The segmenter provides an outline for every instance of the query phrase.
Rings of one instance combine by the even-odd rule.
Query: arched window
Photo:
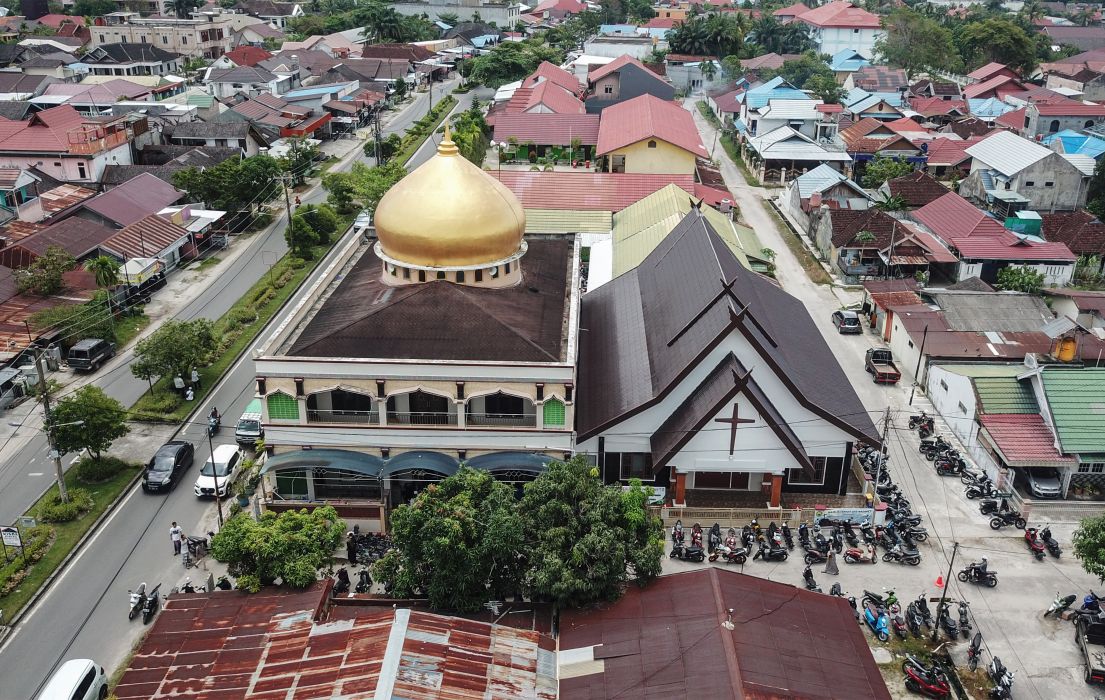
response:
[[[1094,126],[1095,122],[1092,120],[1087,120],[1084,124],[1084,128],[1090,128]]]
[[[559,427],[565,425],[565,404],[557,398],[549,398],[543,405],[543,413],[544,425],[548,427]]]
[[[650,140],[647,145],[648,148],[657,148],[657,142],[654,140]]]
[[[282,392],[276,392],[269,395],[266,399],[269,418],[275,420],[299,420],[299,406],[298,401],[291,396]]]
[[[1052,120],[1049,125],[1049,133],[1058,133],[1060,126],[1059,120]]]

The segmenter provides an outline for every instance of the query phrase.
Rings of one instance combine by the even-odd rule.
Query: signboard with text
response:
[[[19,529],[12,527],[4,527],[0,529],[0,538],[5,546],[22,547]]]

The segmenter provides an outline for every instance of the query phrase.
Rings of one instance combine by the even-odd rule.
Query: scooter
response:
[[[358,573],[358,582],[355,588],[355,592],[359,594],[369,593],[372,583],[371,577],[367,568],[362,568]]]
[[[233,585],[229,579],[226,575],[222,575],[216,580],[215,588],[226,591],[233,589]]]
[[[1057,591],[1055,599],[1049,608],[1043,615],[1045,618],[1053,614],[1057,617],[1069,608],[1077,599],[1076,595],[1069,595],[1062,598]]]
[[[142,582],[136,589],[128,591],[130,609],[129,610],[128,619],[133,620],[136,615],[143,610],[146,600],[146,583]]]
[[[1083,603],[1078,612],[1091,613],[1100,613],[1101,609],[1100,602],[1102,598],[1096,595],[1096,593],[1091,589],[1088,595],[1083,598]]]
[[[207,432],[209,437],[214,437],[218,432],[221,426],[221,418],[209,415]]]
[[[968,601],[961,601],[958,603],[959,623],[959,627],[964,639],[969,637],[972,626],[970,622],[968,613],[969,605]]]
[[[710,529],[708,539],[708,553],[713,554],[722,541],[720,526],[716,521]]]
[[[186,579],[184,583],[180,586],[180,592],[189,594],[198,592],[205,593],[207,588],[203,586],[196,587],[191,583],[190,579]]]
[[[828,554],[814,547],[810,547],[804,556],[804,560],[807,565],[811,565],[817,563],[823,563],[828,561]]]
[[[1024,539],[1029,550],[1036,558],[1039,562],[1045,558],[1045,544],[1039,539],[1037,528],[1027,528],[1024,535]]]
[[[788,558],[789,554],[788,550],[783,547],[776,547],[765,540],[760,542],[759,548],[752,559],[761,559],[765,561],[784,561]]]
[[[788,524],[784,523],[781,527],[781,532],[787,548],[789,550],[793,550],[795,546],[791,530]]]
[[[843,532],[846,543],[849,548],[855,548],[859,546],[859,539],[850,521],[843,526]]]
[[[949,639],[954,640],[958,638],[959,634],[958,626],[955,620],[950,613],[950,603],[945,602],[942,606],[939,607],[937,618],[938,626],[942,628]]]
[[[991,515],[1008,510],[1008,505],[1005,499],[988,498],[984,498],[980,501],[979,510],[982,515]]]
[[[822,593],[822,590],[815,580],[810,566],[808,564],[803,571],[803,578],[806,590]]]
[[[683,526],[681,520],[677,520],[672,527],[671,537],[673,545],[684,542],[685,536]]]
[[[1014,674],[1007,669],[1002,663],[999,657],[993,657],[987,669],[988,677],[995,683],[995,687],[991,690],[989,696],[995,699],[1006,699],[1011,697],[1011,688],[1014,678]]]
[[[869,628],[879,641],[883,642],[887,642],[890,636],[889,629],[889,619],[884,607],[876,606],[872,601],[865,602],[863,618]]]
[[[350,589],[351,583],[349,578],[347,569],[343,567],[337,571],[335,578],[335,583],[332,590],[332,595],[336,596],[347,593]]]
[[[709,555],[709,559],[712,563],[720,558],[724,563],[733,563],[742,564],[746,562],[748,551],[743,547],[739,546],[735,529],[729,528],[728,535],[724,543],[718,546],[713,553]]]
[[[691,536],[691,545],[700,549],[703,547],[703,531],[699,523],[696,522],[692,527]]]
[[[967,486],[964,493],[967,498],[972,500],[978,498],[991,499],[996,492],[992,482],[987,481]]]
[[[671,552],[668,558],[676,558],[687,561],[704,562],[706,555],[701,547],[692,545],[688,546],[681,541],[674,544]]]
[[[800,546],[804,549],[808,549],[811,545],[808,525],[803,522],[798,526],[798,538]]]
[[[921,561],[921,555],[915,551],[909,552],[904,550],[901,543],[893,546],[890,550],[883,554],[882,558],[884,562],[888,562],[895,561],[899,563],[915,566],[919,565]]]
[[[879,559],[877,551],[872,545],[868,545],[865,550],[858,547],[849,549],[844,553],[843,558],[845,562],[850,564],[865,563],[877,564]]]
[[[900,639],[906,639],[909,634],[905,620],[901,613],[894,613],[890,618],[891,627]]]
[[[949,697],[951,693],[950,685],[945,675],[934,667],[926,672],[921,672],[913,665],[904,668],[905,674],[905,685],[908,690],[928,697],[937,698]]]
[[[835,582],[830,589],[829,595],[836,597],[845,598],[842,588],[839,582]],[[855,596],[847,596],[847,600],[853,611],[854,616],[858,621],[860,617],[857,607]]]
[[[1040,536],[1050,554],[1056,558],[1060,558],[1062,550],[1058,542],[1052,537],[1049,524],[1040,532]]]
[[[893,589],[885,589],[885,595],[881,595],[864,589],[864,594],[861,602],[865,606],[870,603],[883,608],[888,609],[892,612],[896,612],[900,610],[898,603],[898,599]]]
[[[933,417],[929,416],[926,412],[922,411],[919,415],[917,414],[911,415],[909,419],[909,429],[912,430],[918,429],[922,425],[927,424],[931,426],[934,420]]]
[[[928,602],[923,591],[913,603],[912,603],[926,626],[931,629],[933,628],[934,624],[932,614],[930,609],[928,606]]]
[[[996,587],[998,581],[996,572],[988,570],[982,575],[980,566],[977,562],[973,562],[956,574],[960,582],[983,583],[990,587]]]
[[[861,523],[860,530],[865,542],[870,545],[874,544],[877,538],[875,528],[866,520]]]
[[[160,600],[159,589],[161,584],[160,583],[152,589],[149,594],[145,597],[142,609],[143,623],[148,624],[156,614],[160,607]]]
[[[991,519],[989,524],[992,530],[1000,530],[1002,527],[1012,525],[1019,529],[1025,529],[1026,525],[1026,520],[1022,517],[1018,511],[1012,510],[1007,512],[995,514]]]
[[[968,658],[967,663],[968,667],[972,672],[976,670],[981,656],[981,648],[982,636],[980,632],[976,632],[967,651]]]

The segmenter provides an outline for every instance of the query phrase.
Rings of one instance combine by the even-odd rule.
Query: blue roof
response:
[[[673,29],[665,28],[652,27],[648,28],[645,28],[648,37],[653,38],[666,39]]]
[[[628,24],[601,24],[598,32],[601,34],[635,35],[637,29],[636,25]]]
[[[974,98],[968,100],[969,112],[976,117],[987,119],[993,119],[1015,109],[1012,105],[1007,104],[996,98],[992,98],[982,99]]]
[[[347,87],[347,83],[341,84],[333,84],[295,89],[287,92],[282,96],[286,99],[290,99],[315,95],[322,95],[330,93],[338,92]]]
[[[470,38],[469,40],[475,47],[481,48],[490,43],[494,43],[498,38],[498,34],[493,34],[489,35],[484,35]]]
[[[858,51],[851,49],[845,49],[838,52],[832,56],[829,65],[832,70],[838,72],[854,72],[866,66],[870,65],[870,61],[864,58]]]
[[[771,99],[810,99],[806,93],[793,87],[780,76],[776,77],[756,87],[752,88],[743,94],[744,101],[751,110],[766,106]]]
[[[1088,134],[1077,132],[1069,129],[1043,137],[1042,144],[1050,146],[1056,139],[1062,143],[1062,152],[1066,154],[1074,154],[1085,155],[1095,159],[1099,158],[1105,151],[1105,139]]]

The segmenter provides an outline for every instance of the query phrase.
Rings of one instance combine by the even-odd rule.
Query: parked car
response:
[[[865,370],[872,375],[875,383],[890,384],[897,383],[900,379],[901,375],[895,364],[890,350],[881,348],[871,348],[866,351],[865,360]]]
[[[236,445],[220,445],[215,448],[213,456],[205,462],[195,483],[194,490],[196,497],[215,497],[217,492],[218,497],[224,497],[230,493],[231,484],[239,474],[241,462],[241,453]]]
[[[89,371],[96,371],[102,363],[113,357],[116,353],[116,344],[107,340],[94,338],[81,340],[71,347],[67,357],[67,361],[70,367],[76,370]]]
[[[103,700],[108,695],[108,681],[104,668],[89,659],[73,659],[63,663],[52,676],[37,697],[37,700]]]
[[[192,466],[194,457],[194,448],[191,442],[180,440],[176,440],[165,443],[156,453],[147,465],[143,478],[143,489],[148,492],[168,491],[172,489],[182,474]]]
[[[1058,472],[1054,468],[1036,467],[1034,468],[1023,468],[1019,470],[1027,489],[1035,498],[1050,499],[1059,498],[1061,494],[1061,484]]]
[[[856,312],[848,310],[838,310],[833,312],[831,318],[834,325],[840,334],[857,334],[862,333],[859,315]]]

